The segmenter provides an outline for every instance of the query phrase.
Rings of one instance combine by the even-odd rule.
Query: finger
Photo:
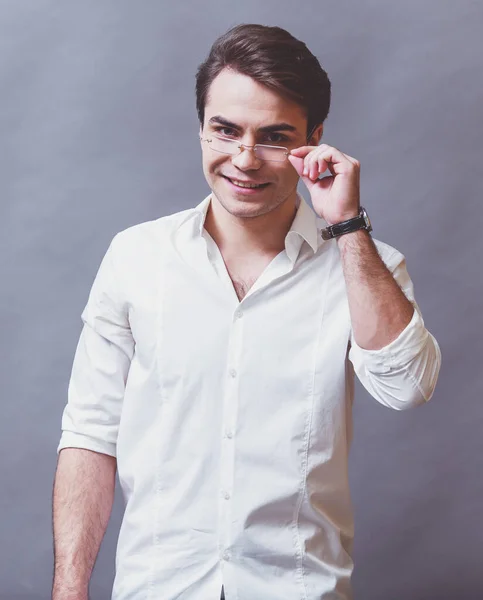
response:
[[[318,157],[324,159],[328,168],[332,175],[343,174],[349,173],[358,168],[358,161],[352,161],[343,153],[335,148],[329,147],[326,151],[322,152]]]
[[[313,150],[318,148],[318,146],[301,146],[290,151],[290,154],[294,156],[298,156],[303,158]]]
[[[323,158],[331,148],[327,144],[323,144],[316,147],[303,147],[306,149],[313,148],[310,152],[304,156],[304,175],[308,177],[313,180],[318,179],[319,175],[328,167],[324,167],[322,171],[320,171],[319,160],[322,155]]]
[[[319,173],[321,176],[327,169],[328,171],[329,166],[327,162],[324,158],[320,157],[319,157],[318,161]]]
[[[318,179],[319,175],[323,173],[327,167],[327,163],[321,156],[320,152],[313,152],[306,156],[304,160],[306,173],[309,178],[314,181]]]
[[[339,165],[343,167],[347,167],[352,166],[352,163],[348,156],[339,150],[333,147],[328,147],[322,152],[322,157],[329,163],[335,166]]]
[[[304,156],[303,160],[304,164],[303,171],[303,176],[305,176],[309,178],[312,178],[312,168],[313,164],[314,150],[312,149],[309,153]]]
[[[324,151],[330,148],[332,148],[326,144],[319,144],[321,145],[311,146],[307,145],[296,148],[291,150],[291,154],[300,155],[305,155],[309,153],[309,152],[318,151]]]
[[[313,157],[306,157],[304,160],[303,176],[307,177],[312,180],[314,180],[317,176],[316,174],[317,168],[315,167]]]
[[[315,152],[319,153],[323,153],[324,158],[328,158],[328,162],[337,163],[350,162],[354,164],[359,162],[354,158],[345,154],[336,148],[325,144],[321,144],[318,146],[304,146],[291,150],[291,154],[297,156],[306,157],[310,154]]]
[[[316,180],[318,179],[320,173],[319,172],[319,168],[318,161],[316,157],[315,156],[313,160],[312,158],[311,169],[311,179],[315,181]]]
[[[355,158],[347,154],[344,154],[348,160],[354,164],[355,165],[360,165],[359,161]]]
[[[304,162],[303,158],[299,157],[289,154],[288,157],[289,162],[290,162],[295,169],[298,175],[301,176],[303,175],[304,166]]]
[[[311,181],[308,177],[303,175],[304,163],[302,158],[289,155],[288,159],[296,171],[299,176],[300,176],[309,190],[313,186]]]

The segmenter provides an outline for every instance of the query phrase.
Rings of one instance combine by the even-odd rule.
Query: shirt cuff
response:
[[[397,338],[381,349],[371,350],[361,348],[356,342],[352,332],[351,333],[351,348],[349,352],[349,358],[353,364],[356,372],[361,368],[365,368],[369,371],[375,373],[386,373],[392,370],[404,368],[407,365],[418,355],[425,345],[429,334],[424,325],[424,322],[417,306],[413,301],[414,312],[411,320]]]
[[[112,443],[106,442],[79,433],[63,430],[61,437],[60,442],[57,448],[57,455],[64,448],[75,448],[86,449],[115,457],[116,457],[116,445]]]

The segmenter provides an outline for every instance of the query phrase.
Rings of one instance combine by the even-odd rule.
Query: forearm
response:
[[[340,236],[337,241],[339,247],[346,285],[351,321],[355,341],[362,349],[375,350],[382,348],[397,338],[411,320],[414,311],[414,307],[404,294],[379,255],[370,234],[363,230]]]
[[[115,485],[116,458],[84,449],[66,448],[60,452],[54,486],[53,497],[54,569],[53,600],[87,600],[89,580],[112,509]]]

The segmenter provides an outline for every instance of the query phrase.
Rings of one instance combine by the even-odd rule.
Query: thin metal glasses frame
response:
[[[200,140],[211,144],[214,138],[233,144],[234,148],[236,147],[240,153],[242,149],[254,150],[255,156],[261,160],[266,160],[272,162],[281,162],[285,161],[287,156],[289,155],[289,151],[287,147],[271,145],[262,144],[258,144],[251,146],[244,144],[240,143],[235,140],[221,136],[212,136],[212,138],[203,138],[199,136]],[[256,148],[267,149],[283,150],[283,156],[280,160],[276,159],[269,159],[261,158],[256,154]],[[217,152],[229,155],[236,156],[237,154],[235,151],[234,153],[228,152],[224,152],[215,148],[210,145],[211,149]]]

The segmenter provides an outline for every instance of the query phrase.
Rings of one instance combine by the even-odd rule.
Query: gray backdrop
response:
[[[318,57],[333,81],[333,105],[326,125],[325,140],[362,162],[362,199],[373,220],[375,236],[404,252],[426,324],[440,342],[444,363],[435,395],[427,406],[400,414],[375,403],[358,384],[354,413],[355,435],[351,457],[351,479],[356,521],[354,586],[357,600],[474,600],[483,598],[482,558],[483,526],[482,315],[482,230],[483,3],[478,1],[309,1],[265,0],[182,2],[108,0],[0,0],[0,309],[0,365],[3,396],[0,435],[1,502],[0,599],[48,599],[52,574],[51,495],[61,418],[74,351],[81,328],[80,315],[101,259],[114,233],[131,225],[194,206],[208,193],[201,169],[194,98],[194,73],[215,38],[232,25],[245,21],[282,26],[304,40]],[[124,506],[117,488],[114,510],[91,583],[92,599],[108,599],[113,579],[115,545]]]

